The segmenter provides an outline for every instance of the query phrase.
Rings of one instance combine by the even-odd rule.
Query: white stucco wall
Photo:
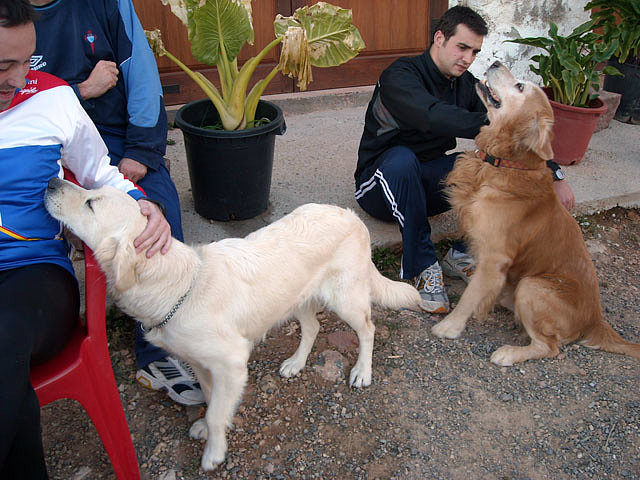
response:
[[[449,7],[463,4],[479,12],[488,23],[489,33],[483,43],[482,50],[470,70],[477,78],[482,78],[488,66],[495,60],[499,60],[509,67],[517,78],[530,80],[539,84],[541,79],[529,70],[530,57],[541,51],[540,49],[512,43],[503,43],[504,40],[532,36],[546,36],[549,26],[549,21],[553,21],[558,25],[560,33],[564,35],[569,33],[577,26],[589,19],[589,13],[583,10],[588,0],[468,0],[464,1],[450,0]]]

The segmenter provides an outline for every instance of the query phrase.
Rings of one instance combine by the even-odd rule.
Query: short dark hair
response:
[[[0,27],[12,27],[22,25],[33,22],[35,20],[36,14],[34,9],[29,0],[0,0]]]
[[[486,36],[488,33],[488,28],[484,19],[476,12],[468,7],[459,5],[451,8],[444,13],[438,22],[434,30],[434,35],[439,29],[443,34],[446,41],[456,33],[457,25],[462,24],[466,26],[477,35]]]

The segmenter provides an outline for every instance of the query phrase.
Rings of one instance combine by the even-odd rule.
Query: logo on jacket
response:
[[[48,64],[45,60],[43,63],[43,56],[41,55],[32,55],[30,59],[30,69],[33,70],[39,70],[43,68]]]
[[[92,53],[93,55],[95,52],[95,45],[94,45],[96,38],[95,34],[90,30],[88,30],[84,37],[85,41],[87,41],[90,45]]]

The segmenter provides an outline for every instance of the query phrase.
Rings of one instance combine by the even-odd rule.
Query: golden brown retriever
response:
[[[281,364],[280,375],[293,377],[304,367],[320,327],[315,314],[323,308],[333,311],[356,331],[359,341],[359,356],[350,373],[350,384],[355,387],[369,386],[372,380],[372,357],[375,328],[371,318],[371,302],[391,308],[405,307],[420,310],[421,299],[417,290],[407,283],[391,281],[380,274],[371,260],[370,237],[366,226],[352,211],[329,205],[308,204],[243,239],[231,238],[193,248],[174,239],[168,253],[147,258],[144,253],[136,254],[133,241],[145,227],[146,221],[135,200],[121,191],[108,187],[87,191],[58,178],[50,180],[44,203],[50,214],[65,224],[91,248],[105,273],[110,291],[121,309],[144,324],[147,340],[183,358],[194,368],[208,404],[205,418],[196,421],[190,429],[191,437],[207,440],[201,464],[204,470],[211,470],[224,460],[227,448],[225,428],[231,421],[248,377],[247,364],[254,343],[261,340],[273,326],[295,316],[301,325],[301,340],[296,352]]]
[[[562,205],[554,192],[552,176],[544,161],[553,157],[551,145],[553,114],[546,96],[535,84],[517,80],[504,65],[496,62],[488,69],[486,83],[477,83],[477,91],[488,111],[490,125],[483,127],[475,140],[479,150],[460,155],[446,181],[451,203],[457,215],[461,233],[466,237],[477,263],[476,270],[454,311],[431,329],[438,337],[459,337],[471,315],[485,317],[497,299],[514,311],[530,338],[528,346],[502,346],[491,355],[491,362],[507,366],[531,359],[557,356],[560,345],[579,340],[586,346],[640,357],[640,346],[624,340],[604,321],[595,269],[577,223]]]

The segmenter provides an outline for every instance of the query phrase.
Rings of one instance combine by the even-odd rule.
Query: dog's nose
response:
[[[489,68],[491,69],[500,68],[502,65],[500,61],[496,60]]]
[[[54,177],[49,180],[47,188],[48,191],[52,191],[56,190],[62,181],[62,180],[56,177]]]

